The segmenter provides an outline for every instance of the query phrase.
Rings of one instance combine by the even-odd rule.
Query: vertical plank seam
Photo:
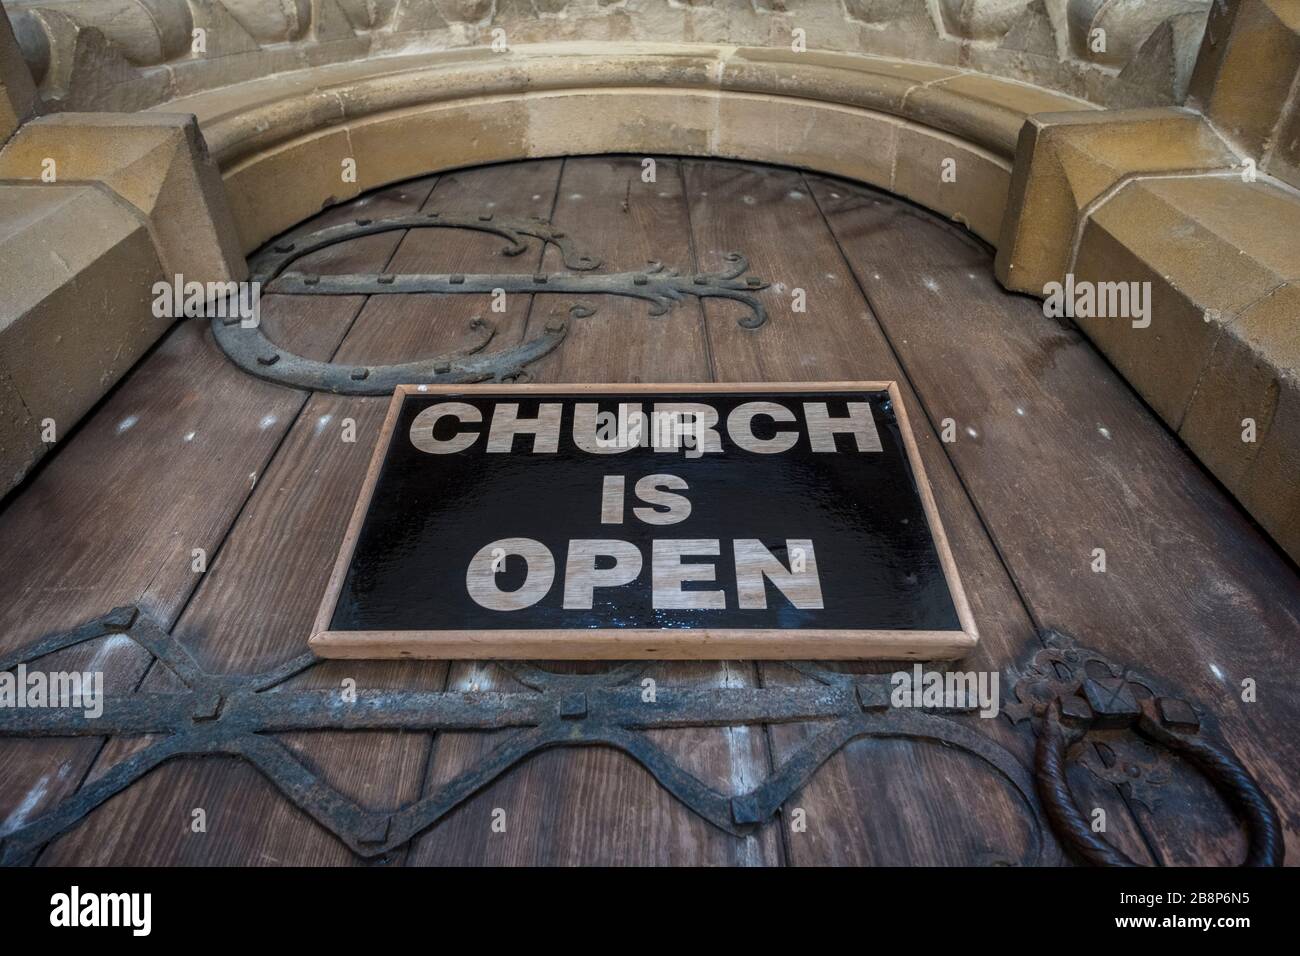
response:
[[[686,214],[688,246],[692,272],[699,273],[701,269],[694,231],[694,224],[691,209],[692,200],[687,179],[687,166],[697,166],[684,158],[677,158],[677,167]],[[718,376],[709,327],[707,303],[698,298],[696,302],[704,343],[710,382],[718,382]],[[788,842],[789,837],[785,824],[784,806],[778,807],[774,822],[777,828],[777,838],[774,842],[776,853],[776,865],[787,868],[792,858]],[[771,725],[766,723],[762,727],[763,733],[762,738],[769,778],[776,774],[776,748]],[[766,687],[765,674],[767,662],[751,662],[751,671],[756,687]],[[755,838],[760,838],[761,828],[755,831]]]
[[[262,476],[271,468],[288,438],[294,430],[313,394],[309,392],[305,394],[277,441],[255,474]],[[216,568],[216,563],[231,535],[243,517],[256,492],[258,481],[249,489],[222,533],[212,553],[212,570]],[[182,600],[168,628],[169,633],[178,625],[202,588],[207,576],[207,572],[194,583]],[[98,768],[110,738],[99,738],[99,746],[87,764],[73,792],[80,792],[93,772]],[[370,297],[365,295],[331,353],[331,361],[342,347]],[[148,662],[131,690],[138,694],[159,661],[155,659]],[[391,262],[410,231],[405,230],[385,261],[385,265]],[[32,859],[32,866],[39,865],[51,842],[42,845]],[[423,205],[441,180],[437,178],[416,208]],[[147,594],[160,569],[156,569],[154,575],[142,590],[141,595]],[[152,348],[140,361],[144,361],[152,352]],[[171,335],[160,337],[159,343]],[[123,377],[118,384],[126,381],[127,375]],[[138,362],[131,370],[139,367]]]
[[[564,175],[567,165],[567,157],[560,157],[559,169],[557,173],[548,217],[548,221],[553,227]],[[527,341],[528,333],[537,299],[537,293],[528,293],[528,301],[518,342],[522,344]],[[541,271],[544,267],[549,244],[543,241],[536,262],[536,270]]]
[[[867,307],[868,312],[879,331],[898,367],[907,379],[932,435],[938,437],[933,417],[919,388],[913,384],[911,377],[884,324],[880,321],[876,307],[850,259],[840,243],[839,238],[805,173],[800,172],[801,177]],[[983,512],[945,443],[940,440],[939,445],[996,556],[1028,617],[1034,629],[1034,638],[1041,647],[1045,646],[1041,636],[1042,623],[1005,557],[1004,551],[988,523]],[[1163,863],[1134,807],[1117,784],[1112,786],[1153,860],[1159,863]]]
[[[677,158],[676,163],[686,216],[688,248],[692,272],[698,274],[701,270],[694,234],[693,218],[691,211],[691,201],[686,176],[687,159]],[[696,297],[696,304],[703,340],[710,382],[718,382],[717,373],[704,299]]]
[[[444,732],[430,733],[420,777],[420,784],[416,800],[424,799],[430,792],[431,782],[430,778]],[[410,850],[421,840],[431,838],[445,820],[445,816],[424,831],[415,835],[404,845],[401,866],[406,867],[418,865],[412,862],[414,855]],[[561,156],[556,176],[548,218],[553,222],[558,203],[567,158]],[[537,294],[529,292],[527,306],[521,326],[520,343],[526,341]],[[453,667],[465,661],[448,660],[444,662],[443,692],[450,691]],[[540,271],[545,263],[547,244],[543,242],[536,258],[536,269]]]

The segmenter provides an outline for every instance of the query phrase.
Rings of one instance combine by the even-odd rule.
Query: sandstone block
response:
[[[997,247],[996,274],[1007,288],[1041,295],[1046,282],[1062,281],[1086,211],[1093,202],[1126,177],[1161,172],[1230,169],[1236,158],[1202,118],[1186,110],[1157,108],[1114,111],[1081,111],[1030,116],[1020,134],[1011,186],[1008,215]]]
[[[964,74],[951,79],[941,80],[916,90],[907,97],[908,117],[957,135],[1001,155],[1014,155],[1020,131],[1027,116],[1039,113],[1051,113],[1094,109],[1089,103],[1039,88],[979,74]]]
[[[1274,186],[1242,182],[1239,178],[1207,177],[1137,180],[1126,185],[1091,215],[1084,229],[1072,271],[1077,282],[1151,282],[1150,325],[1139,329],[1126,317],[1076,318],[1077,322],[1170,426],[1178,429],[1217,339],[1247,307],[1300,273],[1300,246],[1293,237],[1300,234],[1300,205]]]
[[[7,139],[21,123],[38,112],[40,103],[31,74],[16,40],[10,22],[0,8],[0,143]]]
[[[828,173],[850,177],[884,188],[889,186],[899,122],[893,118],[876,113],[821,104],[803,108],[783,97],[756,96],[726,96],[719,101],[716,136],[712,151],[716,155],[738,158],[759,157],[764,161],[804,168],[815,168]],[[843,148],[846,143],[853,143],[855,148]]]
[[[0,185],[0,285],[7,293],[0,301],[0,494],[13,486],[51,446],[41,441],[42,421],[51,419],[60,439],[157,339],[170,323],[151,314],[152,285],[164,275],[144,218],[135,209],[100,185]]]
[[[1005,212],[1011,175],[1009,164],[999,157],[970,145],[962,140],[921,127],[905,124],[899,130],[893,172],[892,191],[924,206],[935,210],[962,224],[990,243],[997,243]]]
[[[194,116],[179,114],[58,113],[38,118],[24,125],[0,153],[0,178],[40,182],[51,160],[57,183],[100,182],[141,211],[157,246],[158,256],[168,274],[182,274],[187,280],[216,281],[244,278],[246,269],[219,173],[209,157]]]
[[[760,93],[797,95],[897,114],[902,113],[904,102],[912,91],[928,83],[957,76],[958,72],[950,68],[907,61],[810,50],[802,53],[772,48],[740,48],[725,60],[721,76],[721,89]]]
[[[1250,307],[1220,335],[1179,432],[1190,447],[1288,553],[1300,561],[1300,283],[1292,282],[1274,291]]]
[[[356,182],[344,179],[345,161],[357,159],[345,128],[335,126],[313,135],[268,150],[226,172],[224,178],[242,248],[250,252],[287,228],[312,216],[329,205],[355,197],[361,191]]]
[[[1285,111],[1300,70],[1300,4],[1293,0],[1247,0],[1239,3],[1213,5],[1189,90],[1189,103],[1201,107],[1212,122],[1251,155],[1259,159],[1266,150]]]

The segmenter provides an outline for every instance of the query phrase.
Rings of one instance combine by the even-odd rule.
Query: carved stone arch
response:
[[[36,323],[74,323],[75,298],[111,301],[88,349],[63,358],[70,387],[45,396],[42,378],[6,373],[5,488],[18,480],[46,450],[27,409],[56,406],[61,420],[77,420],[155,339],[162,327],[136,321],[151,280],[180,271],[202,282],[244,277],[243,254],[325,206],[421,173],[511,159],[618,151],[748,159],[814,169],[883,187],[959,221],[998,248],[997,277],[1008,288],[1043,296],[1068,277],[1148,283],[1161,304],[1158,335],[1134,336],[1081,316],[1075,319],[1150,404],[1293,556],[1300,555],[1299,493],[1290,477],[1300,441],[1300,399],[1292,327],[1300,271],[1292,257],[1300,221],[1297,85],[1300,29],[1291,0],[809,0],[803,3],[672,3],[667,0],[384,0],[295,0],[270,12],[245,0],[10,0],[1,37],[0,177],[16,228],[0,239],[12,268],[32,292],[10,335]],[[21,256],[88,220],[67,260],[86,264],[76,275],[42,273]],[[17,368],[44,362],[36,345],[8,347]],[[1249,419],[1260,437],[1243,457],[1239,429]],[[1237,264],[1233,282],[1203,282],[1228,260]],[[203,54],[183,41],[196,28],[207,32]],[[59,184],[43,183],[49,159],[59,168]],[[1106,34],[1105,51],[1088,45],[1095,29]],[[1177,233],[1197,236],[1191,245],[1164,241]],[[356,178],[339,176],[344,161],[356,162]]]

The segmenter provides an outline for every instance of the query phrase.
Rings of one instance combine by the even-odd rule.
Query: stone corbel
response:
[[[175,114],[60,113],[29,120],[19,128],[0,152],[0,286],[6,291],[0,310],[0,494],[14,486],[170,326],[170,319],[153,315],[151,293],[154,282],[180,274],[188,282],[243,280],[247,272],[219,172],[209,156],[194,116]]]
[[[0,7],[0,144],[8,139],[20,124],[39,112],[40,103],[31,74],[23,58],[9,21]]]
[[[1174,108],[1030,115],[1021,130],[996,260],[996,275],[1006,287],[1044,297],[1059,291],[1119,283],[1145,294],[1146,315],[1068,314],[1293,559],[1300,555],[1300,328],[1300,198],[1294,170],[1297,137],[1288,133],[1300,109],[1300,5],[1267,0],[1247,0],[1215,9],[1191,86],[1205,112]]]

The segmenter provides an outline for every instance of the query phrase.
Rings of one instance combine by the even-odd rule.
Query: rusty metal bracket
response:
[[[849,675],[801,662],[796,667],[815,682],[809,686],[750,688],[660,688],[648,703],[637,680],[650,662],[626,663],[600,675],[557,674],[524,662],[501,662],[528,691],[515,694],[360,690],[348,701],[338,691],[274,689],[318,662],[310,652],[258,676],[206,674],[182,645],[138,610],[127,606],[66,633],[50,635],[0,660],[0,670],[10,670],[51,653],[111,634],[127,636],[175,674],[186,689],[182,692],[106,695],[97,719],[74,709],[0,709],[0,737],[154,737],[153,741],[91,780],[51,810],[2,837],[0,864],[30,863],[46,843],[77,825],[93,810],[166,761],[183,756],[232,755],[252,764],[291,801],[360,856],[377,857],[411,840],[528,756],[551,747],[606,746],[628,753],[685,806],[724,832],[743,836],[773,817],[827,759],[856,739],[880,737],[935,741],[967,751],[987,763],[1015,789],[1035,827],[1026,865],[1057,863],[1059,851],[1036,799],[1032,774],[1009,751],[974,729],[962,710],[939,713],[891,707],[889,675]],[[394,811],[368,809],[339,794],[272,735],[299,730],[511,731],[481,762],[416,801]],[[689,727],[747,725],[815,721],[821,727],[762,784],[744,794],[720,793],[688,773],[654,742],[647,731]]]
[[[1229,745],[1203,724],[1202,716],[1191,704],[1167,693],[1156,681],[1116,665],[1100,653],[1079,645],[1072,637],[1057,631],[1046,631],[1045,644],[1015,683],[1015,701],[1003,709],[1014,722],[1030,720],[1036,736],[1035,778],[1039,796],[1056,833],[1078,858],[1093,865],[1136,866],[1134,861],[1094,832],[1070,792],[1065,768],[1071,747],[1086,755],[1097,751],[1079,745],[1101,739],[1110,759],[1086,764],[1100,778],[1121,786],[1149,807],[1155,803],[1152,791],[1169,779],[1169,755],[1183,758],[1207,778],[1242,819],[1249,840],[1244,866],[1281,866],[1284,855],[1283,831],[1275,808]],[[1140,757],[1131,747],[1135,734],[1148,744]]]
[[[727,268],[685,276],[652,261],[644,271],[594,274],[601,260],[578,252],[568,235],[542,220],[495,221],[492,216],[446,216],[436,213],[373,219],[355,219],[273,244],[253,258],[250,277],[267,293],[303,295],[451,294],[507,292],[530,294],[542,292],[577,296],[614,295],[647,300],[651,316],[665,315],[672,306],[692,296],[726,298],[743,303],[750,311],[737,322],[746,329],[757,329],[767,321],[767,312],[755,294],[768,286],[758,278],[748,275],[748,261],[738,253],[726,254]],[[346,365],[307,359],[269,340],[259,323],[214,313],[210,323],[217,343],[235,364],[253,376],[286,386],[351,395],[389,395],[397,384],[457,384],[518,379],[526,366],[552,351],[565,338],[565,323],[549,322],[542,334],[521,345],[498,352],[482,352],[495,331],[492,325],[479,317],[470,323],[470,344],[462,350],[421,361],[390,365]],[[321,274],[285,271],[298,258],[340,242],[388,231],[422,228],[446,228],[477,231],[499,236],[507,243],[501,254],[512,257],[525,251],[529,236],[557,248],[569,273],[499,274]],[[574,318],[590,317],[596,308],[581,300],[569,309]]]

